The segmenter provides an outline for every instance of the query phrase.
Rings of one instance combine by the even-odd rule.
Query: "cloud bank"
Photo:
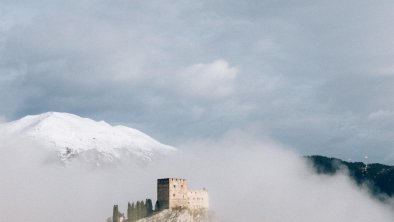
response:
[[[156,179],[166,177],[180,177],[187,178],[192,188],[206,187],[210,194],[211,207],[216,213],[216,220],[229,222],[234,221],[301,221],[310,222],[319,221],[326,222],[369,221],[390,222],[394,219],[394,205],[389,202],[385,204],[370,197],[366,191],[357,187],[344,175],[337,175],[332,177],[315,175],[300,156],[269,139],[257,139],[249,134],[234,131],[217,140],[191,141],[183,146],[182,151],[175,155],[145,166],[123,163],[97,168],[82,163],[74,162],[67,167],[57,164],[54,154],[29,141],[1,137],[1,160],[0,207],[2,211],[0,220],[5,221],[12,219],[16,221],[84,221],[88,220],[103,221],[111,215],[112,205],[117,203],[124,212],[128,201],[142,200],[148,197],[156,200]]]

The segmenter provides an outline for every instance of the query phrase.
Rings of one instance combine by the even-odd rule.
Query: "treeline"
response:
[[[160,207],[158,202],[156,200],[155,209],[153,209],[153,207],[151,199],[146,199],[144,203],[144,201],[138,201],[135,203],[128,203],[127,214],[127,218],[125,218],[125,215],[119,212],[118,205],[114,205],[113,212],[113,222],[134,222],[140,219],[151,216],[152,215],[156,212],[160,212]]]
[[[345,167],[348,171],[349,176],[354,180],[357,184],[367,186],[375,197],[380,198],[384,194],[390,197],[394,197],[394,166],[385,165],[376,163],[368,164],[360,162],[349,162],[345,161],[335,158],[330,158],[322,156],[315,155],[306,157],[312,164],[312,165],[318,174],[327,174],[332,175],[340,171]]]

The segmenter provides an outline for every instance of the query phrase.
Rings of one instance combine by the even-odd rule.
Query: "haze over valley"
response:
[[[140,143],[144,145],[128,148],[130,152],[119,152],[113,160],[104,164],[92,163],[90,158],[83,158],[83,151],[65,161],[60,154],[63,148],[47,146],[47,140],[51,134],[43,134],[37,129],[41,136],[32,137],[21,134],[2,133],[1,138],[1,159],[2,167],[0,171],[2,176],[0,206],[3,211],[0,221],[11,217],[18,221],[51,221],[83,221],[88,220],[103,221],[110,216],[113,204],[118,204],[123,212],[129,201],[156,197],[156,178],[175,177],[187,178],[195,187],[206,187],[210,194],[210,209],[215,212],[215,221],[295,221],[343,221],[392,221],[394,204],[391,198],[385,197],[381,200],[373,196],[367,187],[358,186],[344,172],[329,176],[316,174],[313,168],[301,155],[282,145],[268,138],[259,138],[245,131],[233,131],[219,139],[195,140],[184,144],[175,149],[156,142],[158,151],[164,150],[166,154],[159,158],[147,160],[145,156],[133,155],[133,150],[149,150],[150,143]],[[51,138],[53,143],[58,144],[64,137],[60,136],[75,132],[93,125],[103,123],[64,113],[49,113],[27,119],[40,119],[35,126],[45,128],[45,123],[55,115],[57,125],[65,126],[70,120],[77,121],[76,128],[64,128],[58,138]],[[24,121],[24,119],[2,125],[3,131]],[[107,134],[95,139],[105,141],[107,136],[113,139],[113,135]],[[147,141],[154,141],[152,138],[139,132]],[[345,213],[350,210],[352,214]]]

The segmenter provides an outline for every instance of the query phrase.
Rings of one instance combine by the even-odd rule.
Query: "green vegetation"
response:
[[[127,213],[127,217],[126,221],[129,222],[133,222],[138,220],[142,218],[148,217],[152,215],[159,210],[157,207],[155,212],[153,209],[152,203],[151,199],[146,199],[144,203],[144,201],[138,201],[135,203],[128,203]],[[118,205],[114,205],[113,214],[113,222],[119,222],[121,218],[125,219],[123,214],[119,213],[118,209]]]
[[[114,205],[113,210],[113,222],[119,222],[120,220],[120,214],[118,209],[118,205]]]
[[[350,177],[359,185],[365,185],[370,188],[372,194],[378,198],[382,198],[382,194],[390,197],[394,197],[394,166],[390,166],[376,163],[371,164],[367,164],[360,162],[348,162],[335,158],[331,158],[320,156],[314,155],[316,156],[308,156],[306,157],[312,164],[317,173],[321,174],[325,174],[332,175],[339,171],[343,170],[347,171]]]

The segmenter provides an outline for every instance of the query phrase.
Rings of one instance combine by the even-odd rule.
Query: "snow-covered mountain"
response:
[[[125,158],[133,158],[137,160],[149,161],[155,158],[175,151],[176,149],[170,146],[162,144],[151,137],[138,130],[123,126],[113,126],[103,121],[96,121],[69,113],[49,112],[38,115],[27,116],[15,121],[6,123],[0,125],[0,134],[10,135],[26,137],[34,140],[42,144],[45,148],[56,151],[60,160],[67,162],[74,158],[81,158],[90,162],[94,162],[98,164],[105,162],[113,162]]]

